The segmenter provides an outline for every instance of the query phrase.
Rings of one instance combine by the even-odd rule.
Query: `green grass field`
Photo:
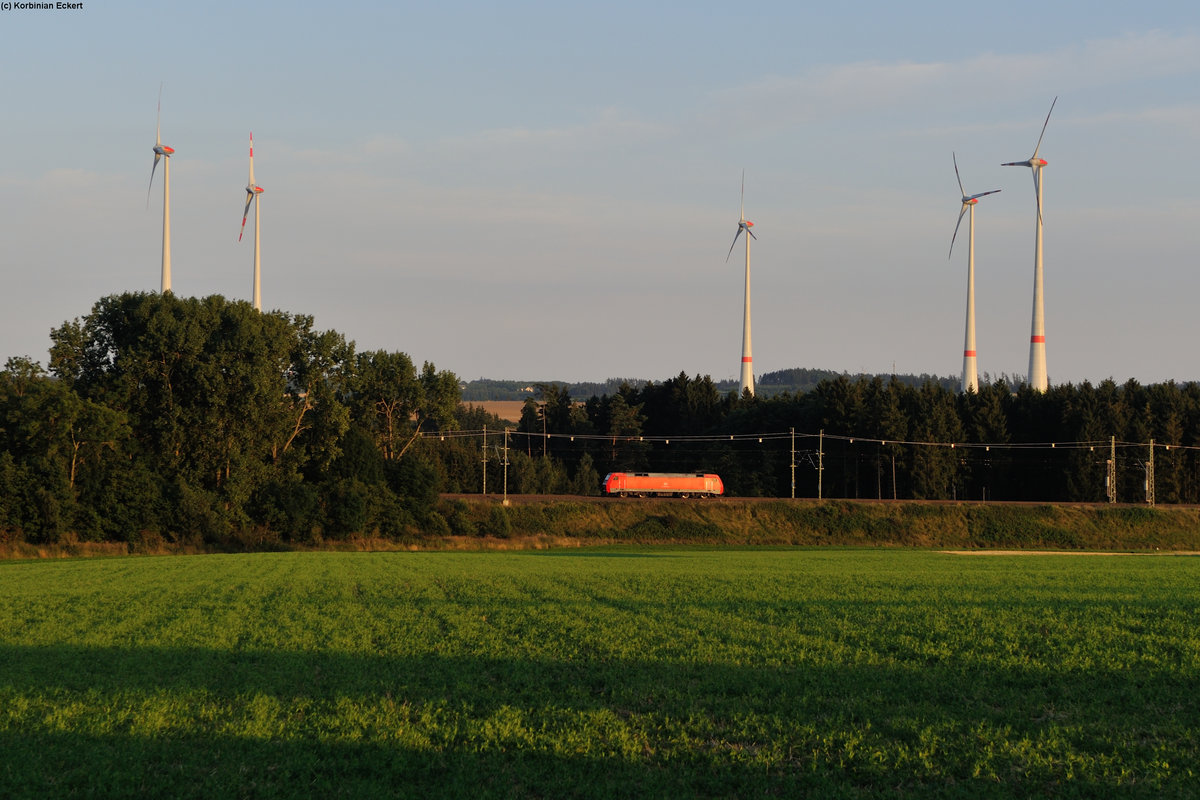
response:
[[[740,797],[1195,797],[1200,788],[1200,558],[1173,556],[962,556],[915,550],[630,549],[500,553],[309,553],[104,559],[0,563],[0,797]]]

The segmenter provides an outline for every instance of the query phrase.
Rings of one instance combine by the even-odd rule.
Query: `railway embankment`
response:
[[[133,542],[84,542],[69,534],[56,542],[35,545],[0,541],[0,559],[14,559],[295,550],[374,550],[542,549],[618,545],[762,546],[928,548],[981,553],[992,551],[1200,554],[1200,507],[1113,505],[830,500],[783,500],[756,498],[683,499],[510,496],[506,506],[499,496],[459,495],[443,497],[427,519],[390,538],[371,531],[335,538],[312,537],[304,541],[287,541],[267,530],[217,543],[165,536]]]
[[[463,497],[444,500],[442,510],[453,532],[444,545],[538,547],[623,543],[638,544],[924,547],[964,550],[1011,549],[1092,551],[1200,551],[1200,507],[1063,504],[1031,504],[823,500],[746,500],[734,498],[699,500],[600,500],[561,498],[517,498],[504,507],[498,497]]]

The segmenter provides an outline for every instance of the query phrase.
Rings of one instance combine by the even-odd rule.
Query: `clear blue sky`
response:
[[[960,199],[950,156],[955,151],[968,193],[1001,188],[978,206],[976,242],[979,369],[1023,376],[1027,367],[1036,208],[1030,171],[999,166],[1030,157],[1051,99],[1060,97],[1044,139],[1047,350],[1051,382],[1200,380],[1200,198],[1200,9],[1190,2],[1116,3],[594,3],[129,3],[86,0],[82,11],[0,11],[4,163],[0,171],[0,359],[23,354],[45,362],[50,328],[85,314],[102,295],[159,288],[161,174],[146,210],[159,82],[163,82],[162,139],[178,151],[171,163],[173,267],[175,293],[250,298],[252,237],[237,243],[246,177],[246,138],[253,129],[262,199],[263,307],[309,314],[367,349],[401,350],[466,378],[591,380],[700,374],[736,379],[740,362],[742,265],[725,257],[737,225],[739,179],[746,172],[746,216],[757,224],[753,255],[754,352],[757,373],[796,366],[956,375],[961,368],[967,251],[962,240],[946,260]]]

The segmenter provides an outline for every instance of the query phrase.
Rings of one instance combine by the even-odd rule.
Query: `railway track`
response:
[[[613,497],[574,495],[510,494],[506,495],[510,505],[548,503],[650,503],[717,504],[755,504],[785,502],[804,503],[832,502],[862,504],[891,505],[951,506],[955,505],[974,506],[1023,507],[1052,506],[1075,508],[1121,508],[1148,507],[1143,503],[1122,503],[1063,501],[934,500],[855,498],[825,498],[821,500],[814,498],[742,497],[731,496],[678,498],[648,496],[623,498]],[[470,502],[501,502],[506,496],[498,492],[485,495],[476,493],[441,494],[442,499]],[[1173,509],[1191,509],[1200,508],[1200,504],[1159,504],[1159,507]]]

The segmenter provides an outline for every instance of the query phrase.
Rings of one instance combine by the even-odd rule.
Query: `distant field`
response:
[[[1200,782],[1200,559],[1188,556],[979,558],[912,550],[630,548],[514,553],[295,553],[0,563],[0,797],[156,796],[161,797],[770,797],[1193,797]]]
[[[524,403],[523,399],[513,401],[467,401],[463,405],[474,406],[515,424],[520,421]]]

